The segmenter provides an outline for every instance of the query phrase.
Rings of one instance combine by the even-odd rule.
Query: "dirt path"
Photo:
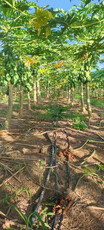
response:
[[[24,222],[20,215],[16,210],[17,207],[21,214],[28,217],[33,210],[43,186],[44,186],[45,179],[48,171],[51,157],[51,146],[46,134],[47,130],[53,141],[54,129],[57,134],[57,166],[59,187],[59,191],[63,193],[66,191],[68,183],[66,162],[64,157],[59,158],[58,153],[64,151],[67,146],[67,140],[64,131],[68,132],[71,146],[71,151],[76,157],[73,159],[69,156],[70,174],[70,196],[72,200],[72,205],[66,213],[65,212],[61,228],[63,230],[69,229],[72,230],[77,230],[81,229],[86,230],[104,230],[104,185],[102,182],[104,174],[104,134],[103,123],[100,115],[104,111],[96,108],[93,114],[93,118],[90,121],[86,118],[87,129],[82,131],[71,128],[72,120],[59,120],[57,124],[52,124],[54,123],[47,119],[36,119],[36,111],[34,110],[30,111],[24,110],[24,115],[22,119],[19,119],[17,110],[13,114],[11,129],[10,131],[2,130],[0,132],[0,207],[0,228],[1,230],[12,227],[14,229],[26,229],[26,227],[23,228]],[[51,211],[52,213],[53,207],[49,205],[54,201],[56,192],[55,191],[55,174],[53,166],[49,182],[39,210],[40,216],[45,207],[48,207],[47,212]],[[69,110],[77,112],[80,110],[78,105]],[[1,117],[1,124],[5,118],[5,112]],[[45,221],[49,219],[46,213],[43,219]],[[84,143],[89,139],[91,141],[84,145]],[[103,170],[99,167],[97,166],[102,164]],[[6,107],[0,108],[6,111]],[[43,229],[40,225],[38,229]]]

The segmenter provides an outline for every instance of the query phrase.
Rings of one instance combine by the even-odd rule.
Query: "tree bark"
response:
[[[8,129],[10,128],[12,114],[13,102],[13,86],[9,80],[9,90],[8,103],[8,108],[7,115],[5,123],[5,128]]]
[[[17,95],[17,87],[15,87],[15,91],[14,96],[16,99]]]
[[[20,117],[24,116],[23,115],[23,87],[21,83],[20,85]]]
[[[28,90],[28,110],[31,110],[31,106],[30,97],[30,92]]]
[[[39,76],[38,74],[37,77],[37,100],[39,103],[40,99],[40,95],[41,97],[40,90],[39,77]]]
[[[68,103],[69,105],[71,101],[70,94],[70,88],[68,86]]]
[[[90,102],[90,93],[89,86],[89,82],[86,82],[86,93],[87,105],[87,109],[89,117],[91,117],[92,116],[92,112]]]
[[[37,100],[36,89],[36,76],[34,76],[33,81],[33,99],[35,106],[37,104]]]
[[[83,88],[83,83],[81,83],[81,103],[82,111],[84,114],[86,110],[85,109],[84,99]]]
[[[50,93],[49,84],[49,80],[47,78],[47,93],[46,97],[49,98],[49,91]]]
[[[71,103],[73,106],[74,100],[74,87],[72,87],[71,90]]]

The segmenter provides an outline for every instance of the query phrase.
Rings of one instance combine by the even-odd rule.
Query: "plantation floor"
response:
[[[53,123],[50,119],[43,117],[45,105],[49,106],[50,102],[46,101],[30,111],[28,111],[26,105],[24,107],[24,111],[22,119],[19,118],[18,109],[14,109],[11,125],[11,129],[8,131],[2,129],[0,132],[0,230],[7,229],[25,229],[23,218],[20,214],[26,215],[28,217],[32,212],[38,199],[40,193],[44,185],[45,179],[49,169],[48,167],[50,163],[51,155],[51,144],[46,133],[47,131],[54,142],[54,129],[57,134],[57,166],[59,187],[59,191],[63,193],[66,191],[68,183],[66,162],[64,157],[59,158],[58,153],[63,151],[67,146],[67,140],[64,131],[68,132],[71,146],[71,151],[75,156],[74,158],[70,157],[69,159],[70,171],[70,196],[72,200],[72,205],[69,210],[68,209],[64,216],[61,228],[63,230],[69,229],[70,230],[104,230],[104,183],[102,183],[104,174],[104,125],[102,117],[104,113],[104,109],[94,108],[93,106],[93,117],[89,120],[87,116],[83,118],[88,127],[86,130],[77,130],[72,128],[72,124],[75,119],[71,118],[68,119],[69,114],[81,114],[79,102],[73,105],[75,106],[67,108],[67,118],[60,119],[57,123]],[[48,212],[52,211],[53,207],[49,205],[55,198],[55,175],[54,171],[55,167],[52,167],[52,171],[46,191],[39,210],[40,216],[45,207],[47,207],[43,220],[49,223],[50,217],[46,215]],[[7,104],[1,104],[0,109],[0,120],[1,126],[5,119],[7,108]],[[62,100],[58,103],[64,107],[67,106]],[[94,140],[83,146],[83,145],[88,139]],[[20,213],[16,211],[16,207],[18,209]],[[40,225],[38,229],[43,229]],[[38,109],[40,113],[36,113]]]

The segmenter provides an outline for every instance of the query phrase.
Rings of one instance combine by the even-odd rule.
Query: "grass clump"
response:
[[[91,98],[91,104],[95,106],[95,107],[102,108],[104,107],[104,104],[98,100]]]
[[[52,105],[49,109],[50,112],[53,120],[63,119],[61,118],[65,117],[65,113],[63,113],[67,111],[69,107],[66,106],[66,107]]]
[[[36,109],[36,105],[34,103],[33,105],[32,103],[31,108],[35,110]]]
[[[66,118],[66,113],[65,113],[69,108],[69,106],[63,107],[61,106],[51,105],[49,106],[39,106],[38,110],[36,112],[36,119],[39,120],[47,120],[56,121],[64,118],[65,116]],[[43,114],[40,110],[47,111],[44,113],[43,111]]]
[[[14,106],[13,104],[13,109],[19,109],[20,105],[19,104],[15,104]]]
[[[81,95],[76,93],[74,96],[74,98],[80,100],[81,99]]]
[[[84,114],[79,114],[74,112],[70,112],[68,115],[68,119],[71,120],[75,121],[76,122],[80,122],[78,121],[82,120],[86,119],[86,115]]]
[[[73,122],[72,127],[73,128],[77,129],[78,130],[83,130],[88,128],[88,127],[85,123],[84,121],[79,121],[77,122]]]
[[[41,113],[40,111],[36,111],[36,120],[42,120],[40,121],[45,120],[50,120],[48,121],[52,120],[52,118],[51,113],[47,112],[48,113]]]

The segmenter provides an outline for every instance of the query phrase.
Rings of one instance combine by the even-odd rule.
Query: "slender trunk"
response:
[[[34,75],[33,82],[33,99],[35,105],[37,102],[36,87],[36,77]]]
[[[97,95],[97,89],[95,89],[94,92],[94,96],[96,99]]]
[[[28,110],[32,109],[31,108],[30,96],[30,92],[28,90]]]
[[[13,102],[13,86],[9,80],[9,90],[8,103],[8,108],[7,115],[5,123],[5,128],[8,129],[10,128],[12,114]]]
[[[14,96],[16,99],[17,95],[17,88],[15,86],[15,91]]]
[[[40,88],[39,79],[39,75],[37,75],[37,97],[38,103],[40,100]]]
[[[71,90],[71,103],[73,106],[74,100],[74,87],[72,87]]]
[[[91,117],[92,114],[90,102],[90,93],[89,86],[89,82],[86,82],[86,94],[87,104],[87,108],[89,117]]]
[[[46,95],[48,99],[49,97],[49,81],[47,79],[47,95]]]
[[[69,105],[71,101],[70,92],[70,88],[68,86],[68,103]]]
[[[1,87],[1,92],[6,99],[7,96],[6,91],[6,87],[2,86],[4,87]]]
[[[64,89],[62,89],[63,99],[64,97]]]
[[[98,91],[98,98],[101,98],[101,88],[99,88]]]
[[[23,115],[23,87],[20,83],[20,117],[24,116]]]
[[[104,96],[104,88],[102,88],[101,91],[101,98],[103,98]]]
[[[96,92],[96,97],[98,100],[99,96],[99,92],[97,87]]]
[[[84,114],[86,110],[85,109],[84,99],[83,88],[83,83],[81,83],[81,103],[82,111]]]
[[[55,77],[54,80],[54,90],[53,88],[54,93],[53,97],[55,98],[56,92],[56,86]]]
[[[44,95],[46,99],[47,96],[47,89],[45,84],[44,89]]]

